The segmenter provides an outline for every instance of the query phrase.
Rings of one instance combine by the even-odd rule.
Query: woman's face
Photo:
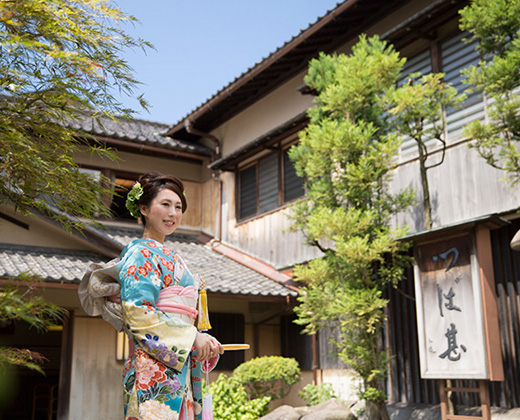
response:
[[[182,218],[182,202],[178,194],[169,189],[162,189],[148,206],[140,206],[141,215],[146,218],[146,223],[143,237],[153,239],[163,243],[165,236],[171,234],[176,230],[180,223]]]

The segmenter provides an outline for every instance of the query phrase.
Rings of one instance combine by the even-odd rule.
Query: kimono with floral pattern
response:
[[[122,251],[119,278],[121,289],[121,302],[125,329],[135,347],[134,354],[126,363],[123,375],[125,419],[156,420],[186,420],[201,419],[202,403],[201,374],[200,363],[193,361],[191,352],[197,331],[193,321],[188,316],[175,313],[164,312],[156,308],[161,289],[176,286],[194,286],[194,278],[178,255],[158,242],[150,239],[139,239],[132,242]]]

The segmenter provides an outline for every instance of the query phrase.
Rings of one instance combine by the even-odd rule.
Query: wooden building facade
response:
[[[75,158],[84,170],[104,172],[122,192],[136,180],[138,175],[152,169],[176,175],[185,181],[190,209],[184,222],[184,236],[174,243],[186,251],[197,269],[204,270],[208,262],[195,256],[205,256],[216,268],[206,274],[210,295],[210,308],[223,323],[241,326],[242,336],[233,338],[254,344],[246,358],[269,353],[297,357],[306,373],[305,381],[331,382],[344,398],[353,398],[352,382],[343,375],[346,369],[331,355],[325,333],[315,339],[301,336],[292,322],[296,293],[289,274],[294,266],[320,256],[318,250],[305,245],[302,233],[290,231],[290,203],[305,196],[302,182],[296,176],[286,150],[298,141],[298,132],[308,123],[306,112],[314,103],[303,81],[310,60],[322,52],[349,53],[360,34],[377,35],[392,43],[407,60],[403,78],[414,71],[446,73],[446,80],[462,92],[465,88],[460,71],[479,60],[472,46],[463,42],[464,35],[458,28],[459,10],[469,3],[463,0],[346,0],[222,89],[180,121],[165,127],[138,121],[122,137],[120,127],[102,131],[84,121],[76,129],[89,132],[117,149],[121,162],[103,162],[81,153]],[[120,412],[112,408],[119,399],[119,362],[115,359],[116,339],[109,327],[82,314],[75,292],[82,271],[89,262],[111,259],[136,233],[123,211],[105,233],[89,232],[86,237],[71,236],[42,218],[23,219],[7,208],[0,210],[3,221],[0,233],[0,279],[5,280],[31,266],[40,264],[52,300],[73,311],[60,337],[49,338],[49,346],[60,349],[57,374],[60,419],[119,418]],[[487,118],[486,98],[472,94],[461,109],[448,111],[447,151],[444,163],[429,172],[435,231],[461,231],[473,225],[486,226],[491,242],[498,308],[505,381],[490,384],[493,405],[520,408],[520,348],[519,341],[520,315],[519,298],[520,254],[509,249],[509,241],[520,226],[517,213],[519,192],[500,180],[504,174],[486,164],[468,144],[472,141],[462,136],[462,128],[470,121]],[[398,286],[410,299],[394,290],[387,291],[390,301],[385,341],[393,355],[386,387],[391,402],[436,404],[439,397],[436,382],[420,378],[413,270]],[[419,191],[420,179],[416,147],[412,140],[403,139],[392,186],[395,191],[410,186]],[[412,237],[425,231],[421,205],[396,217],[396,223],[409,225]],[[45,268],[51,260],[63,272],[69,265],[77,268],[66,277]],[[440,148],[433,142],[429,145],[433,159],[440,157]],[[93,405],[97,405],[102,416],[89,417]],[[116,213],[123,203],[112,201]],[[102,349],[95,340],[111,343]],[[3,337],[16,336],[6,328]]]
[[[378,35],[392,44],[407,60],[400,83],[411,73],[444,72],[446,80],[461,93],[466,89],[461,71],[480,60],[474,45],[465,43],[466,34],[459,30],[459,10],[469,3],[461,0],[376,1],[358,0],[339,3],[336,8],[302,31],[265,59],[241,75],[182,120],[173,125],[167,133],[173,137],[218,144],[221,154],[208,166],[222,182],[220,225],[218,240],[270,264],[281,272],[289,272],[293,266],[319,256],[318,250],[305,246],[300,233],[289,231],[290,223],[288,216],[291,201],[304,194],[293,181],[290,165],[286,158],[286,149],[298,139],[298,131],[307,124],[306,112],[314,103],[303,81],[309,61],[320,53],[348,53],[361,34]],[[460,109],[447,109],[447,149],[443,164],[429,171],[435,230],[461,229],[491,217],[500,219],[499,224],[484,224],[493,242],[493,260],[496,273],[496,296],[499,305],[504,365],[516,366],[518,355],[515,330],[520,318],[515,302],[518,277],[513,269],[518,263],[518,255],[506,246],[517,226],[518,190],[500,180],[504,174],[488,165],[469,145],[471,140],[463,136],[463,127],[470,121],[487,119],[486,98],[478,94],[470,94]],[[395,356],[390,367],[387,389],[391,402],[432,403],[439,401],[436,381],[420,379],[413,278],[411,273],[399,286],[413,298],[405,301],[400,293],[390,291],[389,321],[386,342]],[[396,191],[408,186],[421,191],[417,148],[413,139],[403,139],[391,189]],[[327,340],[319,339],[316,363],[318,380],[334,382],[342,390],[346,379],[338,373],[343,367],[330,357]],[[493,404],[505,407],[518,407],[514,370],[506,369],[507,380],[502,383],[492,383]],[[412,237],[424,231],[423,209],[420,204],[411,211],[399,214],[394,222],[409,225]],[[432,161],[441,158],[442,146],[432,141],[428,144]]]

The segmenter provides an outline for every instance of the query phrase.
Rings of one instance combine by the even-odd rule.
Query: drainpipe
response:
[[[212,158],[219,156],[220,156],[220,142],[218,138],[217,138],[213,135],[212,134],[201,131],[193,127],[193,123],[188,119],[186,119],[184,124],[187,133],[197,135],[199,136],[208,138],[215,143],[216,147],[215,149],[215,153]]]
[[[218,189],[219,187],[218,195],[216,213],[216,233],[214,238],[212,242],[220,242],[222,233],[222,212],[223,190],[223,182],[221,178],[221,172],[217,173],[216,171],[212,171],[212,179],[218,183]]]

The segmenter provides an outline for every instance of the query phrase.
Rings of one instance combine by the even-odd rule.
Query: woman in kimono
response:
[[[190,420],[201,418],[202,404],[200,373],[202,363],[206,371],[212,368],[223,351],[221,344],[214,338],[207,334],[199,332],[194,325],[197,314],[196,305],[199,286],[179,255],[164,246],[165,236],[172,234],[178,228],[187,205],[182,182],[175,177],[152,172],[142,176],[128,195],[127,206],[134,217],[141,217],[144,227],[143,237],[128,244],[122,252],[120,259],[119,281],[121,288],[121,300],[124,328],[133,343],[135,350],[127,362],[123,374],[125,419]]]

